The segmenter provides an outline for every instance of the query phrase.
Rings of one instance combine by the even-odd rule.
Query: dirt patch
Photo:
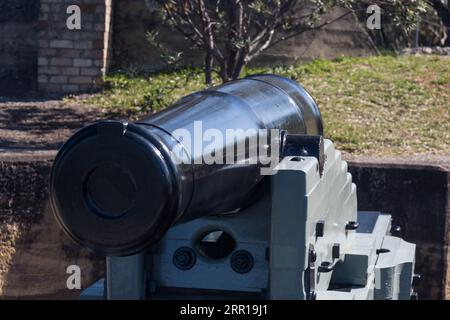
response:
[[[68,105],[60,101],[38,101],[22,102],[0,102],[0,149],[7,149],[11,150],[18,149],[49,150],[58,149],[66,139],[72,135],[78,129],[89,123],[106,117],[105,115],[96,108],[91,106],[79,105]]]

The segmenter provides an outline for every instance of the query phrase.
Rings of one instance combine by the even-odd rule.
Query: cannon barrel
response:
[[[245,206],[255,194],[255,190],[263,178],[260,161],[251,161],[255,154],[251,149],[250,137],[216,140],[219,134],[226,137],[230,130],[243,130],[259,137],[261,130],[277,129],[292,134],[323,135],[323,130],[320,112],[310,95],[294,81],[274,75],[257,75],[192,94],[180,100],[170,108],[133,123],[114,121],[101,121],[81,129],[64,144],[54,161],[50,181],[50,202],[57,221],[68,236],[77,243],[97,253],[113,256],[124,256],[139,252],[160,240],[172,225],[197,218],[206,214],[232,212]],[[224,159],[231,149],[239,154],[239,144],[244,145],[244,151],[231,162]],[[212,132],[205,142],[199,142],[198,132]],[[205,157],[215,157],[216,162],[206,164]],[[280,142],[282,134],[269,137]],[[270,149],[271,144],[267,143],[266,148]]]

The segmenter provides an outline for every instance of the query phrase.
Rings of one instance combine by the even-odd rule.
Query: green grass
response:
[[[244,75],[264,72],[280,74],[296,80],[304,86],[316,100],[321,110],[325,122],[326,136],[334,141],[342,151],[355,155],[375,155],[379,156],[429,153],[450,154],[450,58],[433,56],[410,56],[406,57],[378,56],[367,58],[344,58],[333,61],[321,60],[298,66],[251,69],[245,70]],[[143,113],[158,111],[185,95],[204,88],[204,78],[199,70],[188,69],[175,72],[154,74],[150,76],[128,76],[124,74],[106,76],[107,90],[89,97],[82,102],[101,106],[106,111],[125,113],[131,117],[137,117]]]

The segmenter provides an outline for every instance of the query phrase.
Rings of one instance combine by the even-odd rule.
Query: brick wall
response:
[[[39,90],[46,93],[63,93],[89,91],[100,86],[102,82],[102,73],[106,70],[108,58],[110,31],[106,24],[110,22],[111,7],[112,0],[41,0],[39,23],[38,48],[38,82]],[[81,10],[81,30],[69,30],[66,24],[69,15],[66,9],[71,5],[78,5]]]

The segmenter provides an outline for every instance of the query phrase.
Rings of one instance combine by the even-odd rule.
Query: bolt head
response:
[[[317,260],[317,252],[314,250],[313,249],[310,253],[310,261],[311,263],[315,263]]]

